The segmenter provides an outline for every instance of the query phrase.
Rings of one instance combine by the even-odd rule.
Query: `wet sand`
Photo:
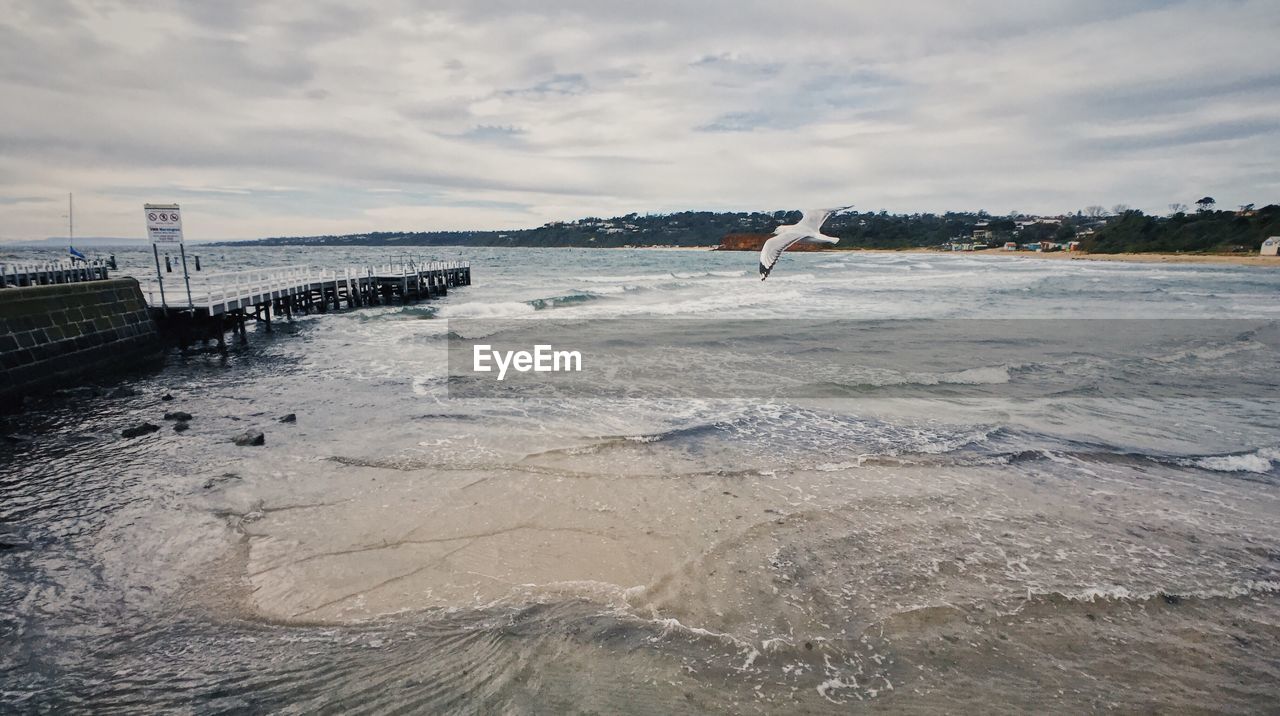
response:
[[[1006,466],[866,464],[787,473],[695,471],[660,444],[613,444],[536,453],[510,464],[447,469],[407,460],[330,459],[280,479],[247,475],[224,499],[258,500],[241,508],[247,612],[267,621],[301,624],[356,624],[404,613],[471,613],[580,603],[588,614],[609,614],[654,643],[698,644],[697,672],[645,649],[630,655],[630,668],[657,684],[714,684],[746,694],[759,682],[773,700],[814,708],[874,698],[886,707],[951,709],[999,694],[1015,709],[1169,706],[1213,709],[1219,697],[1240,707],[1262,696],[1247,686],[1235,691],[1233,669],[1272,662],[1261,655],[1280,637],[1268,623],[1279,585],[1267,579],[1269,553],[1242,549],[1241,534],[1269,545],[1280,539],[1270,520],[1271,501],[1257,501],[1248,483],[1217,485],[1211,502],[1200,501],[1177,474],[1159,477],[1127,464],[1088,464],[1094,482],[1082,484],[1079,471],[1046,463],[1034,482],[1017,481]],[[591,670],[592,644],[570,643],[561,652],[577,671]],[[1196,644],[1170,641],[1169,629],[1180,630]],[[1241,683],[1266,683],[1257,670]]]

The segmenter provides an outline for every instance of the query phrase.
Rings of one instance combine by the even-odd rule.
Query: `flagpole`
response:
[[[69,220],[69,245],[73,247],[74,241],[74,229],[73,206],[73,195],[69,192],[68,196],[69,208],[69,212],[68,216]]]

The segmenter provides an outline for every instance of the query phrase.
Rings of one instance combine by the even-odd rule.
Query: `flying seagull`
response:
[[[820,233],[821,227],[831,215],[852,208],[851,205],[829,209],[818,209],[804,210],[800,221],[796,224],[779,226],[774,230],[774,236],[765,242],[761,250],[759,270],[762,281],[766,279],[784,251],[796,243],[807,238],[826,243],[837,244],[840,239]]]

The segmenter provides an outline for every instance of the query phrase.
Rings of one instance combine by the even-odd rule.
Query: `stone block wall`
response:
[[[152,362],[159,355],[160,342],[136,279],[125,278],[55,285],[0,289],[0,409],[11,408],[24,395],[65,387],[73,387]]]

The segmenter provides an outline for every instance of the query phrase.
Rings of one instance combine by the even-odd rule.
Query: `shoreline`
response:
[[[990,249],[982,251],[962,252],[941,251],[929,248],[887,249],[829,249],[813,253],[841,254],[845,253],[896,254],[997,256],[1012,259],[1130,262],[1137,263],[1208,264],[1280,268],[1280,257],[1261,256],[1257,255],[1141,253],[1097,254],[1077,252],[1054,252],[1006,251],[998,249]],[[713,251],[719,248],[710,246],[648,246],[644,247],[607,247],[613,249],[653,251]],[[728,252],[753,253],[749,251],[724,250]]]

